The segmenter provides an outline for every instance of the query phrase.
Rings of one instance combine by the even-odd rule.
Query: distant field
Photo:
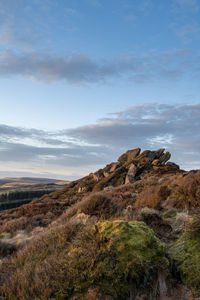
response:
[[[15,208],[27,203],[31,202],[34,198],[38,198],[45,194],[51,193],[52,192],[63,188],[68,182],[54,179],[42,178],[35,178],[25,177],[17,178],[11,177],[13,178],[4,178],[0,179],[0,211],[7,209]]]

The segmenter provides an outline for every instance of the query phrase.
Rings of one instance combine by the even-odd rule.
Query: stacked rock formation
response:
[[[129,184],[133,183],[137,180],[141,179],[147,173],[154,170],[161,169],[169,169],[178,170],[179,166],[174,163],[168,161],[172,155],[168,152],[165,152],[164,148],[154,151],[146,150],[141,153],[141,149],[138,148],[128,151],[119,157],[117,162],[114,162],[108,165],[104,169],[100,169],[96,172],[92,173],[81,181],[78,192],[85,192],[94,190],[98,191],[109,187],[116,186],[124,184]]]

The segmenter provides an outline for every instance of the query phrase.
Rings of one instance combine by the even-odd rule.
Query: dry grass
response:
[[[197,207],[199,207],[200,203],[200,171],[196,173],[189,173],[188,175],[181,178],[176,182],[177,186],[172,194],[172,196],[174,199],[174,208],[191,209]]]
[[[51,228],[37,237],[29,244],[19,251],[14,258],[5,260],[1,266],[0,281],[2,285],[1,296],[3,296],[7,299],[21,299],[25,300],[34,299],[38,296],[38,299],[41,299],[39,295],[42,295],[42,299],[46,300],[51,298],[52,294],[59,290],[62,285],[64,284],[66,275],[66,256],[67,250],[72,241],[75,237],[77,233],[81,231],[81,225],[68,222],[67,224],[58,226],[54,228]]]
[[[150,186],[145,188],[139,195],[135,203],[135,208],[141,208],[148,207],[156,209],[160,209],[161,207],[161,203],[166,200],[170,193],[170,192],[167,186],[163,185],[165,186],[153,185],[155,186]]]

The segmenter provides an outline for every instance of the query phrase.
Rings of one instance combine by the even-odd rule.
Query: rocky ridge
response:
[[[70,183],[62,190],[44,196],[18,208],[0,213],[0,255],[2,260],[0,268],[0,296],[4,299],[34,299],[36,294],[38,299],[107,300],[177,300],[200,299],[200,241],[199,237],[200,229],[200,171],[192,171],[188,172],[181,170],[178,165],[169,161],[171,155],[163,149],[155,151],[147,150],[141,153],[141,149],[137,148],[128,151],[119,157],[117,162],[110,163],[102,169],[85,177]]]
[[[151,171],[158,171],[162,169],[163,172],[175,172],[180,169],[178,165],[172,162],[168,162],[171,156],[169,152],[164,153],[165,149],[164,148],[154,151],[146,150],[141,153],[141,148],[137,148],[132,150],[129,150],[118,158],[118,161],[107,165],[104,169],[100,169],[96,172],[92,173],[80,182],[78,192],[84,192],[91,191],[91,186],[96,191],[111,186],[115,186],[123,184],[129,184],[133,183],[138,180],[142,179],[145,175]],[[91,185],[87,185],[87,181],[90,181]],[[83,184],[85,180],[85,185]]]

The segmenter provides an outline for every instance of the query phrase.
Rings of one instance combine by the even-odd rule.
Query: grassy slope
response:
[[[198,293],[199,280],[193,284],[189,274],[185,273],[183,266],[190,264],[192,273],[200,272],[199,266],[196,262],[194,270],[192,260],[185,261],[189,255],[199,258],[195,254],[199,246],[199,240],[195,239],[195,247],[191,246],[185,247],[181,257],[177,257],[176,250],[180,241],[184,238],[185,225],[188,221],[188,217],[184,210],[189,210],[191,217],[199,206],[200,178],[200,172],[187,172],[179,171],[163,166],[154,170],[148,170],[144,177],[140,178],[132,184],[121,185],[125,166],[121,175],[117,171],[115,181],[113,173],[102,181],[95,181],[92,175],[71,183],[62,190],[55,192],[20,208],[0,213],[1,233],[8,232],[15,234],[19,230],[31,231],[31,237],[27,236],[31,242],[11,258],[4,258],[2,263],[0,276],[1,292],[7,299],[47,299],[70,299],[126,299],[128,295],[148,291],[152,294],[157,288],[154,284],[163,268],[173,281],[179,278],[181,272],[180,280],[196,293]],[[145,222],[141,236],[142,244],[146,246],[142,249],[136,233],[129,228],[133,219],[137,221],[135,225],[140,227],[141,221]],[[159,238],[162,251],[156,252],[155,260],[148,256],[148,251],[154,249],[153,243]],[[127,249],[127,244],[139,251],[133,257],[127,253],[128,257],[123,255],[123,249]],[[121,220],[125,225],[116,229],[113,220]],[[198,230],[199,218],[193,228],[193,234]],[[193,245],[193,236],[188,236],[188,245]],[[111,180],[114,186],[104,189]],[[171,244],[170,250],[163,246]],[[180,294],[174,298],[169,299],[176,299],[180,298]],[[25,244],[21,243],[16,250]],[[133,266],[138,260],[138,266]],[[131,273],[132,268],[136,272]],[[147,230],[148,235],[144,237]],[[134,277],[137,272],[139,276]],[[175,296],[175,291],[171,288]],[[147,262],[144,258],[148,257]],[[123,291],[121,295],[119,290]],[[149,237],[152,242],[148,241]]]

